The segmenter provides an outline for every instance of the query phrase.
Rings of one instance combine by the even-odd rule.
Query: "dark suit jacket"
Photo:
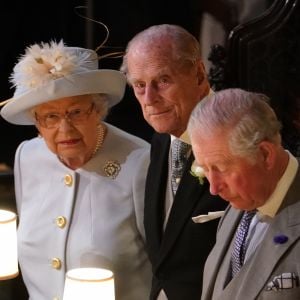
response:
[[[185,167],[185,170],[176,194],[165,231],[163,232],[164,207],[168,172],[168,159],[170,143],[170,136],[166,134],[154,134],[151,151],[151,160],[146,183],[145,204],[145,214],[144,221],[148,251],[153,270],[153,274],[152,289],[150,299],[155,299],[162,288],[164,290],[169,300],[199,300],[201,295],[202,286],[202,274],[206,258],[214,244],[217,227],[219,219],[200,224],[194,223],[190,218],[202,214],[206,214],[210,211],[222,210],[227,206],[227,202],[210,194],[207,179],[202,186],[198,180],[190,174],[190,168],[194,158],[192,154]]]

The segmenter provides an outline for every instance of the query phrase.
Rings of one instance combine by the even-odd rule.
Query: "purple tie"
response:
[[[251,210],[253,211],[246,211],[241,219],[240,223],[236,232],[233,251],[231,257],[231,264],[232,278],[239,272],[244,262],[245,255],[246,251],[246,239],[251,221],[255,214],[256,214],[256,210]]]

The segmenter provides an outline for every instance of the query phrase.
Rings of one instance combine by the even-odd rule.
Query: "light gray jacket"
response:
[[[115,276],[116,300],[139,300],[148,298],[150,286],[150,266],[144,247],[143,215],[144,187],[145,178],[149,161],[149,144],[112,126],[107,124],[108,131],[102,147],[94,157],[83,167],[74,171],[63,165],[53,153],[49,151],[43,139],[37,138],[22,143],[17,150],[15,160],[15,186],[19,219],[18,234],[18,244],[19,260],[23,277],[31,300],[62,299],[66,271],[72,268],[83,267],[104,267],[112,270]],[[109,176],[109,170],[104,168],[112,161],[121,168],[115,179]]]
[[[300,172],[298,168],[298,172],[277,214],[270,225],[261,243],[257,248],[253,256],[248,259],[242,269],[224,289],[224,286],[228,272],[230,260],[230,246],[237,226],[241,217],[241,212],[233,208],[229,208],[226,212],[225,216],[221,219],[217,236],[217,241],[206,262],[204,274],[203,291],[201,300],[251,300],[255,299],[262,300],[293,300],[300,299],[300,287],[275,291],[271,290],[267,291],[267,286],[275,277],[285,273],[295,273],[299,280],[300,272]],[[274,237],[277,235],[285,235],[289,239],[283,244],[274,243]]]

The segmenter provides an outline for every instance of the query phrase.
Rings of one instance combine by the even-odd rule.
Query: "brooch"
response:
[[[117,161],[108,161],[104,166],[104,171],[107,177],[112,177],[110,178],[115,179],[118,175],[121,169],[120,163]]]
[[[280,235],[276,235],[273,239],[274,243],[277,244],[283,244],[287,242],[288,241],[288,237],[282,234],[278,234]]]

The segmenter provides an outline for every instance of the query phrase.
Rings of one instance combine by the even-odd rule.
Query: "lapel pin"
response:
[[[275,236],[274,236],[273,240],[275,244],[283,244],[287,242],[288,241],[288,237],[286,235],[280,234]]]

